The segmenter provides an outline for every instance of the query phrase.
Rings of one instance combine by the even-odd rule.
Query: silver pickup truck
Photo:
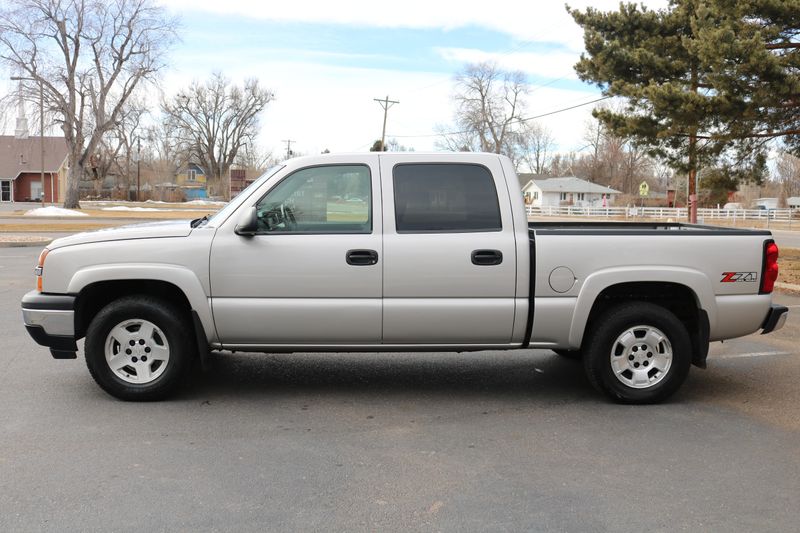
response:
[[[678,390],[692,365],[705,368],[709,342],[778,329],[785,323],[787,308],[771,304],[779,254],[770,232],[668,223],[528,223],[515,171],[506,156],[470,153],[373,153],[297,158],[267,172],[213,216],[193,221],[148,224],[83,233],[53,241],[41,254],[36,269],[37,288],[22,299],[23,320],[32,337],[59,359],[76,358],[77,340],[85,337],[85,359],[92,377],[107,392],[126,401],[165,398],[184,380],[191,365],[210,349],[266,352],[353,351],[376,352],[548,349],[567,357],[581,358],[592,385],[615,400],[630,403],[656,403]]]

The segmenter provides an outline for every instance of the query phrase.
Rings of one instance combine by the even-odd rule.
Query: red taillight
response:
[[[778,277],[779,270],[778,263],[779,250],[774,241],[766,241],[764,248],[764,256],[761,286],[760,293],[766,294],[773,293],[774,285]]]

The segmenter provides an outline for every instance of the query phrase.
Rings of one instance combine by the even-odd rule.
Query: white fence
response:
[[[528,216],[555,216],[559,217],[572,216],[579,216],[599,218],[637,218],[670,219],[677,221],[684,221],[688,216],[686,208],[636,207],[583,207],[573,206],[551,207],[535,207],[531,205],[526,205]],[[698,208],[698,219],[709,220],[728,220],[734,222],[738,220],[777,220],[790,221],[794,218],[800,218],[799,210],[785,209],[775,209],[771,210],[755,209],[746,210]]]

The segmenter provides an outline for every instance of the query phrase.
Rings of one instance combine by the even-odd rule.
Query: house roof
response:
[[[0,136],[0,179],[15,179],[19,174],[28,172],[37,173],[42,171],[47,172],[57,172],[64,162],[68,152],[66,142],[63,137],[44,137],[45,156],[44,161],[44,169],[41,168],[41,150],[40,137],[29,137],[25,139],[19,139],[13,136]]]
[[[537,179],[533,179],[534,184],[543,192],[590,193],[621,194],[620,191],[583,180],[576,177],[557,177],[559,178]]]
[[[517,175],[521,188],[524,189],[528,185],[530,181],[535,180],[549,179],[551,176],[546,174],[524,173],[520,173]]]
[[[193,163],[189,163],[184,166],[180,168],[179,173],[184,173],[188,171],[190,169],[194,169],[200,171],[200,173],[205,174],[205,169],[198,164],[196,163],[191,162]]]

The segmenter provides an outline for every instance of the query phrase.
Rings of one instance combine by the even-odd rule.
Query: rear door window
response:
[[[481,165],[467,164],[398,164],[393,169],[396,229],[398,233],[443,233],[500,231],[502,227],[500,211],[497,193],[491,172]]]

